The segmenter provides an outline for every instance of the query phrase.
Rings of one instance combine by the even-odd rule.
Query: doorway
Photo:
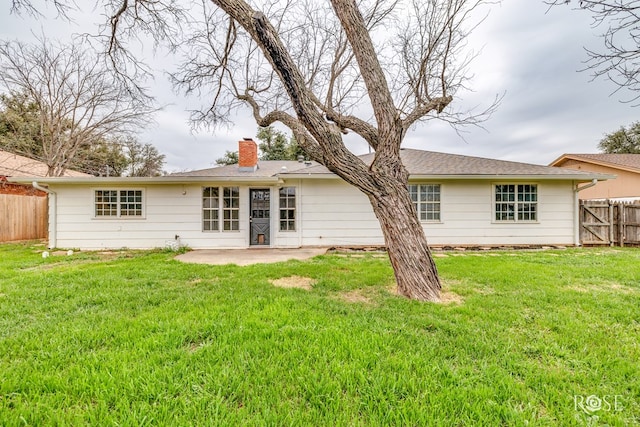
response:
[[[270,245],[270,195],[271,191],[268,189],[250,189],[250,245],[254,246],[265,245]]]

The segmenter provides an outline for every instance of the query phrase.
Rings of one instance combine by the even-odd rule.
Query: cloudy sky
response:
[[[639,108],[619,101],[629,98],[625,93],[611,94],[617,87],[605,80],[592,81],[588,72],[579,72],[586,58],[584,47],[598,48],[601,42],[597,36],[605,29],[591,27],[591,19],[586,13],[565,7],[548,8],[541,0],[504,0],[501,4],[493,6],[487,19],[474,33],[473,45],[483,51],[474,63],[472,86],[474,92],[454,101],[457,108],[490,103],[496,95],[505,95],[496,112],[483,125],[484,129],[469,128],[460,136],[446,124],[432,121],[418,127],[408,134],[404,143],[405,147],[540,164],[548,164],[563,153],[597,152],[597,145],[603,135],[636,121]],[[236,150],[238,138],[255,136],[256,127],[248,112],[233,117],[234,126],[214,133],[202,132],[194,134],[189,127],[187,109],[200,106],[200,100],[183,98],[174,94],[163,75],[159,73],[152,87],[159,103],[167,106],[156,117],[157,124],[140,134],[140,141],[153,143],[166,157],[166,171],[176,171],[211,167],[226,150]],[[32,40],[33,32],[63,39],[80,30],[77,25],[64,24],[54,20],[37,21],[9,14],[0,13],[0,39]],[[358,154],[366,152],[366,145],[354,141],[348,146]]]

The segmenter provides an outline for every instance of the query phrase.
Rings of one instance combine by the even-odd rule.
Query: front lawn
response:
[[[604,425],[624,426],[640,424],[640,249],[578,249],[532,252],[444,252],[435,258],[444,283],[446,304],[418,303],[392,294],[393,275],[387,259],[377,254],[334,254],[303,261],[243,267],[181,264],[167,251],[56,254],[42,259],[42,246],[0,244],[0,425],[131,425],[312,426],[441,425],[445,426]]]

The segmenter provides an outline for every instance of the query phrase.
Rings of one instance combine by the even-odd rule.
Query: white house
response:
[[[290,161],[258,161],[256,144],[251,140],[240,141],[239,164],[151,178],[116,177],[84,177],[34,178],[38,187],[46,188],[49,193],[49,247],[90,249],[163,247],[176,240],[191,248],[243,248],[258,246],[279,248],[313,246],[352,246],[384,244],[380,227],[366,196],[317,163]],[[402,160],[410,173],[409,189],[430,245],[579,245],[578,191],[598,180],[614,178],[610,175],[536,165],[408,149],[401,149]],[[366,162],[370,162],[373,154],[360,156]]]

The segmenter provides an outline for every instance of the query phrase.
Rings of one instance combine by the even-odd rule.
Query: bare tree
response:
[[[640,0],[629,1],[615,0],[580,0],[576,1],[566,0],[549,0],[544,2],[552,6],[575,4],[575,8],[589,12],[593,18],[592,27],[603,29],[602,37],[605,50],[599,51],[586,49],[588,57],[586,69],[593,73],[594,78],[605,77],[615,83],[620,89],[625,88],[635,93],[629,101],[634,102],[640,100]]]
[[[43,38],[35,46],[15,41],[0,41],[0,83],[9,94],[27,94],[39,111],[39,126],[43,160],[48,166],[50,176],[61,176],[74,160],[82,148],[104,140],[108,136],[113,137],[137,131],[149,121],[154,110],[147,103],[146,99],[137,97],[117,80],[98,54],[81,45],[55,45]]]
[[[469,55],[464,52],[466,37],[482,16],[477,10],[489,0],[334,0],[330,2],[310,0],[276,0],[253,2],[242,0],[202,0],[200,6],[165,0],[105,0],[109,17],[109,54],[114,64],[125,62],[131,56],[125,42],[138,28],[142,33],[152,28],[166,29],[166,22],[175,22],[177,16],[189,16],[190,20],[181,21],[181,40],[175,32],[152,32],[158,41],[168,41],[171,47],[183,46],[184,60],[178,72],[173,75],[175,83],[187,92],[205,95],[208,103],[191,116],[196,124],[216,126],[227,121],[234,109],[249,106],[258,125],[264,128],[279,122],[291,129],[296,140],[306,153],[367,195],[381,226],[400,293],[410,298],[438,301],[441,285],[425,236],[407,190],[408,173],[400,158],[400,146],[408,130],[418,123],[437,117],[455,124],[476,122],[483,115],[459,114],[449,108],[454,96],[467,84]],[[356,133],[376,151],[372,164],[366,164],[346,148],[343,138],[346,133]]]

